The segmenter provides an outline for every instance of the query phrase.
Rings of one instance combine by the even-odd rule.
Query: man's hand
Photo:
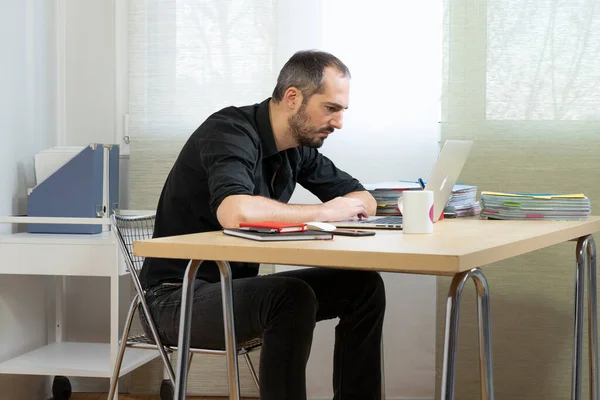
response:
[[[322,204],[323,210],[323,221],[341,221],[353,218],[353,217],[366,218],[369,216],[364,203],[361,199],[348,197],[338,197]]]

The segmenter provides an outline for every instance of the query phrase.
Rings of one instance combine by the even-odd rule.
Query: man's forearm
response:
[[[217,211],[217,217],[221,225],[225,228],[230,228],[237,227],[242,222],[252,222],[269,220],[273,221],[288,222],[301,222],[318,221],[323,219],[323,212],[322,205],[296,205],[283,203],[261,196],[239,195],[233,195],[224,199]]]
[[[375,198],[367,191],[358,191],[352,192],[343,197],[347,197],[356,198],[362,200],[364,204],[369,216],[373,216],[376,214],[377,204]]]

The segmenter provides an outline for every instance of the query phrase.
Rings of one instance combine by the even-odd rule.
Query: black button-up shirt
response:
[[[215,216],[221,202],[229,195],[257,195],[288,203],[297,182],[324,202],[351,192],[365,190],[358,181],[339,169],[316,149],[302,146],[278,152],[269,118],[269,99],[259,104],[242,107],[228,107],[213,114],[194,132],[183,147],[168,176],[160,197],[156,213],[154,237],[161,237],[219,230],[223,229]],[[146,258],[140,276],[144,289],[164,282],[181,282],[187,264],[185,260]],[[251,263],[231,263],[233,278],[257,276],[258,265]],[[219,281],[218,268],[214,262],[204,262],[198,272],[198,278],[211,282]]]

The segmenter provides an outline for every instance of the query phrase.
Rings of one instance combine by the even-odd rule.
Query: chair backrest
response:
[[[145,299],[145,293],[141,285],[138,275],[143,265],[144,258],[133,255],[133,242],[140,240],[152,239],[155,222],[155,214],[147,214],[140,216],[135,216],[119,214],[112,214],[110,218],[112,230],[116,238],[124,257],[137,294],[136,295],[140,303],[142,310],[140,310],[151,332],[150,339],[161,348],[163,346],[157,329],[152,317],[147,303]],[[160,351],[163,362],[168,363],[168,359],[164,351]],[[173,372],[169,373],[171,381],[173,381]]]
[[[133,243],[136,241],[150,239],[152,238],[155,221],[155,215],[133,216],[128,215],[112,214],[110,218],[112,229],[116,237],[126,262],[128,270],[135,276],[134,279],[136,279],[143,264],[143,257],[138,257],[133,254]]]

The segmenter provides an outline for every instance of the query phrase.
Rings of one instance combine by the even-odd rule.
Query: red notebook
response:
[[[289,232],[301,232],[307,230],[307,225],[304,223],[291,223],[272,221],[259,221],[261,222],[240,223],[240,229],[242,229],[260,232],[280,233]]]

